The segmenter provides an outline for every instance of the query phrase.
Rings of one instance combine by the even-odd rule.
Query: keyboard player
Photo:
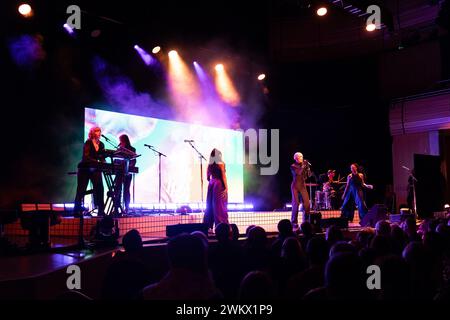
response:
[[[81,202],[85,194],[90,179],[93,186],[93,192],[94,204],[98,211],[98,216],[104,216],[104,190],[103,185],[102,172],[96,169],[96,165],[106,161],[104,154],[105,148],[104,144],[100,141],[101,133],[101,129],[98,127],[94,127],[89,130],[88,138],[84,144],[83,149],[82,161],[78,164],[77,183],[77,189],[74,204],[74,216],[80,216],[82,212]]]
[[[122,174],[117,175],[116,180],[116,198],[115,196],[116,204],[116,209],[120,203],[123,189],[123,201],[125,213],[128,213],[129,209],[130,197],[130,188],[132,180],[132,175],[129,171],[135,168],[136,162],[136,149],[132,146],[128,135],[124,134],[119,137],[119,143],[118,154],[122,155],[124,160],[115,160],[115,162],[120,164],[124,161],[129,161],[128,166],[128,170]]]

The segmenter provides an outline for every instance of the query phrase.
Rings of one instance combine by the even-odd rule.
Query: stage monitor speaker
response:
[[[308,217],[306,218],[308,222],[309,222],[313,225],[318,226],[320,226],[321,221],[322,217],[322,215],[320,211],[311,211]]]
[[[334,225],[335,226],[341,228],[348,228],[348,221],[346,218],[342,218],[341,217],[337,218],[332,218],[322,219],[321,222],[321,227],[323,228],[327,228]]]
[[[415,218],[415,216],[413,213],[409,213],[405,214],[401,213],[403,214],[393,214],[389,215],[389,221],[392,223],[400,223],[404,221],[408,218],[410,217]]]
[[[208,233],[208,228],[206,224],[200,223],[192,223],[188,224],[184,224],[168,225],[166,227],[166,236],[169,237],[173,237],[179,234],[184,233],[191,233],[195,231],[199,231],[203,232],[207,237]]]
[[[359,224],[363,227],[375,227],[376,223],[381,220],[387,220],[387,207],[381,204],[375,204],[363,218]]]

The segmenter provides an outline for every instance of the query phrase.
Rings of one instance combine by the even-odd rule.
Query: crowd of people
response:
[[[314,226],[307,222],[301,224],[299,233],[294,233],[292,223],[288,220],[281,220],[278,225],[279,235],[275,238],[269,238],[264,229],[258,226],[247,227],[245,239],[238,239],[239,233],[235,225],[220,223],[215,228],[215,241],[209,241],[206,235],[200,232],[179,235],[169,240],[166,248],[169,270],[162,278],[155,278],[141,258],[143,254],[142,240],[137,230],[130,231],[123,238],[125,253],[115,256],[105,277],[103,287],[103,299],[183,300],[216,300],[225,299],[256,300],[289,299],[310,301],[333,300],[404,300],[408,299],[447,300],[450,296],[450,228],[448,219],[426,220],[417,227],[415,218],[409,218],[400,224],[392,224],[387,221],[379,221],[374,228],[363,229],[353,236],[346,238],[345,233],[335,226],[329,227],[325,233],[316,233]],[[381,273],[381,285],[379,289],[370,290],[367,285],[368,274],[366,268],[371,265],[379,266]]]

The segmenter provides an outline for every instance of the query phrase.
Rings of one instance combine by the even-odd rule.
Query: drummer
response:
[[[331,169],[327,171],[327,175],[328,179],[323,185],[323,192],[326,192],[329,200],[330,201],[330,205],[332,209],[338,209],[339,207],[337,194],[338,186],[338,181],[334,180],[334,179],[336,172],[334,169]]]
[[[335,174],[335,170],[333,169],[331,169],[327,171],[327,175],[328,179],[327,180],[323,185],[323,190],[324,192],[328,192],[330,188],[334,187],[332,186],[337,182],[334,180]]]

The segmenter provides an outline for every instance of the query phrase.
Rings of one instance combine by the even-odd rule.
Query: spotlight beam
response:
[[[141,48],[137,45],[135,45],[134,48],[137,51],[141,58],[147,66],[151,65],[155,63],[156,59],[154,58],[143,49]]]

